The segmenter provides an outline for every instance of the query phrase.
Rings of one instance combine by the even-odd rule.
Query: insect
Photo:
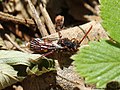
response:
[[[78,49],[79,46],[80,48],[80,44],[85,38],[92,28],[92,25],[87,32],[81,40],[79,41],[74,38],[70,40],[71,39],[65,38],[60,38],[57,43],[54,42],[48,39],[43,39],[43,40],[39,38],[35,38],[30,41],[30,49],[33,51],[37,53],[46,53],[53,52],[57,50],[62,50],[73,51],[77,51]]]

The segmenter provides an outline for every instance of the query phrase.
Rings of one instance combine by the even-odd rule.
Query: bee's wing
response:
[[[57,48],[55,49],[63,49],[63,47],[54,42],[53,41],[53,45]]]
[[[55,41],[59,39],[59,37],[52,38],[44,37],[41,39],[43,40],[47,39],[51,41]]]

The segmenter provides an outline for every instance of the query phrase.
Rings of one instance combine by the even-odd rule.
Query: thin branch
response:
[[[85,7],[96,15],[98,15],[97,11],[91,6],[88,4],[83,0],[84,4]]]
[[[32,12],[32,16],[36,23],[40,32],[42,36],[43,37],[48,35],[47,31],[45,27],[42,23],[41,19],[40,19],[38,14],[34,6],[31,1],[32,0],[27,0],[27,1]]]
[[[31,25],[35,25],[34,21],[31,19],[21,19],[14,16],[10,15],[6,13],[0,12],[0,22],[12,22],[16,24],[23,24],[27,25],[25,24]]]
[[[80,41],[79,44],[86,38],[88,34],[91,30],[93,26],[91,26],[88,31],[87,31],[83,37]]]
[[[57,75],[57,76],[69,82],[74,84],[81,85],[80,83],[72,81],[66,78],[65,78],[62,76],[58,74]]]
[[[8,34],[5,34],[5,36],[16,48],[21,51],[26,53],[28,51],[23,50],[25,49],[20,48],[20,46],[12,40]]]
[[[52,21],[51,20],[51,19],[45,7],[42,7],[44,6],[40,3],[39,7],[43,16],[45,20],[45,22],[51,34],[56,32],[55,28]]]

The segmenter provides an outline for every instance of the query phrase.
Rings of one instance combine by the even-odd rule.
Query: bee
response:
[[[92,28],[92,25],[87,32],[81,40],[79,41],[74,38],[70,40],[71,39],[65,38],[60,38],[57,43],[54,42],[48,39],[33,38],[30,42],[30,46],[29,44],[30,47],[30,51],[31,50],[38,53],[44,53],[52,51],[61,50],[73,51],[77,51],[78,47],[80,47],[80,44],[85,38]]]
[[[90,31],[92,29],[92,25],[87,32],[81,40],[79,41],[74,38],[70,40],[71,39],[65,38],[59,38],[57,42],[51,41],[48,37],[47,39],[33,38],[29,43],[30,50],[31,50],[35,53],[39,53],[43,55],[41,56],[43,56],[57,60],[58,60],[59,65],[62,70],[64,66],[65,67],[69,67],[67,66],[71,65],[72,60],[70,58],[71,55],[75,54],[78,50],[78,49],[80,46],[81,42],[85,39],[87,35]]]

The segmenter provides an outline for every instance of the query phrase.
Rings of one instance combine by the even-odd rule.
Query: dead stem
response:
[[[51,20],[51,19],[45,7],[40,3],[39,7],[43,16],[45,20],[45,22],[49,30],[50,34],[57,32],[56,31],[52,21]]]
[[[8,34],[5,34],[5,36],[13,45],[14,46],[19,50],[26,53],[28,51],[23,50],[25,49],[20,48],[20,46],[12,40]]]
[[[16,24],[23,24],[28,25],[26,24],[31,25],[35,25],[34,21],[31,19],[21,19],[11,15],[1,12],[0,13],[0,21],[5,22],[12,22]]]
[[[31,1],[32,0],[27,0],[28,3],[32,13],[32,15],[31,15],[35,21],[40,32],[42,36],[43,37],[48,35],[48,33],[44,25],[43,23],[42,25],[42,22],[34,6]]]
[[[80,83],[72,81],[66,78],[65,78],[62,76],[58,74],[57,75],[57,76],[69,82],[74,84],[81,85]]]

